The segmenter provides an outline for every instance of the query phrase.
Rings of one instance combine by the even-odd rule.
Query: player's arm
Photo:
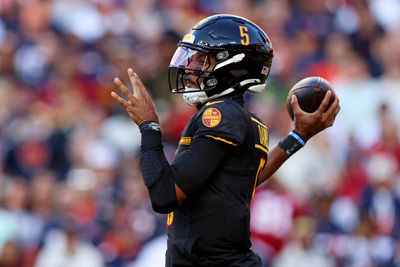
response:
[[[177,206],[183,203],[189,193],[197,189],[210,175],[224,156],[225,152],[225,148],[217,142],[204,137],[196,138],[191,145],[188,151],[180,155],[171,167],[165,157],[161,143],[161,133],[158,121],[157,112],[151,99],[139,78],[130,68],[128,72],[133,89],[133,95],[117,77],[114,81],[127,99],[126,100],[113,91],[111,95],[114,99],[124,106],[129,115],[135,123],[139,126],[142,135],[141,156],[141,166],[144,182],[148,189],[153,208],[156,212],[167,213],[174,210]],[[184,189],[177,185],[176,180],[178,180]]]
[[[325,129],[332,126],[337,115],[340,110],[339,100],[337,96],[328,110],[326,110],[332,93],[328,90],[318,110],[313,113],[309,113],[302,111],[298,103],[295,94],[292,98],[292,102],[291,102],[294,113],[294,131],[271,149],[268,155],[268,159],[266,165],[260,174],[258,180],[258,184],[262,183],[272,176],[287,159],[301,148],[311,137]]]
[[[123,98],[115,92],[111,92],[111,96],[123,106],[133,121],[140,127],[142,134],[142,143],[141,164],[144,168],[143,174],[145,183],[149,190],[151,198],[156,198],[155,203],[163,203],[155,205],[155,209],[161,212],[166,212],[178,205],[180,201],[186,197],[180,189],[170,180],[168,184],[165,188],[165,192],[158,197],[149,187],[154,184],[164,168],[169,165],[162,150],[161,141],[161,134],[158,122],[158,116],[154,105],[144,86],[137,75],[132,69],[128,69],[129,78],[133,88],[133,93],[121,82],[119,78],[115,78],[114,82],[120,90],[122,94],[126,99]],[[154,153],[149,153],[143,154],[147,151],[154,151]]]
[[[168,213],[174,210],[205,183],[217,166],[225,156],[226,149],[224,145],[217,141],[204,137],[200,137],[193,140],[189,148],[185,151],[177,156],[173,164],[169,164],[164,154],[161,142],[161,134],[158,124],[153,122],[145,122],[140,127],[142,137],[141,154],[140,163],[145,185],[148,189],[153,209],[157,212],[162,213]]]

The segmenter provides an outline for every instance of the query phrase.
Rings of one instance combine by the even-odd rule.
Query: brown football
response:
[[[294,117],[291,102],[291,98],[294,93],[297,97],[299,105],[304,112],[312,113],[316,111],[320,105],[325,95],[328,90],[332,91],[332,95],[327,108],[331,105],[335,98],[335,93],[332,87],[328,81],[323,78],[319,77],[309,77],[301,80],[294,85],[289,92],[287,98],[287,109],[290,116],[293,121]]]

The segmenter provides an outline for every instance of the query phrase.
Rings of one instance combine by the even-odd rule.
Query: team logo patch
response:
[[[221,112],[216,108],[212,107],[206,109],[202,117],[202,121],[205,126],[211,128],[216,126],[221,122],[222,118]]]
[[[179,144],[182,145],[190,145],[191,143],[191,137],[181,137]]]

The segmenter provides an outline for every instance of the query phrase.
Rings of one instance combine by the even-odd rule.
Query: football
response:
[[[335,93],[332,87],[328,81],[323,78],[319,77],[309,77],[301,80],[294,85],[290,90],[287,97],[287,109],[290,116],[292,120],[294,120],[294,116],[291,103],[291,98],[294,93],[297,97],[299,105],[303,111],[311,113],[316,111],[320,105],[325,95],[328,90],[332,91],[332,95],[327,108],[331,105],[335,98]]]

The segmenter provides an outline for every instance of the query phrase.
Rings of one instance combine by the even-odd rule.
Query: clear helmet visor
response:
[[[201,51],[200,51],[185,47],[178,47],[173,56],[170,63],[170,67],[184,68],[188,69],[205,71],[209,70],[210,66],[211,66],[209,58],[208,53]]]
[[[200,91],[205,87],[202,84],[203,80],[210,75],[212,68],[212,61],[210,56],[207,52],[195,50],[187,47],[178,47],[173,56],[170,63],[169,68],[169,84],[171,89],[173,93],[196,92]]]

